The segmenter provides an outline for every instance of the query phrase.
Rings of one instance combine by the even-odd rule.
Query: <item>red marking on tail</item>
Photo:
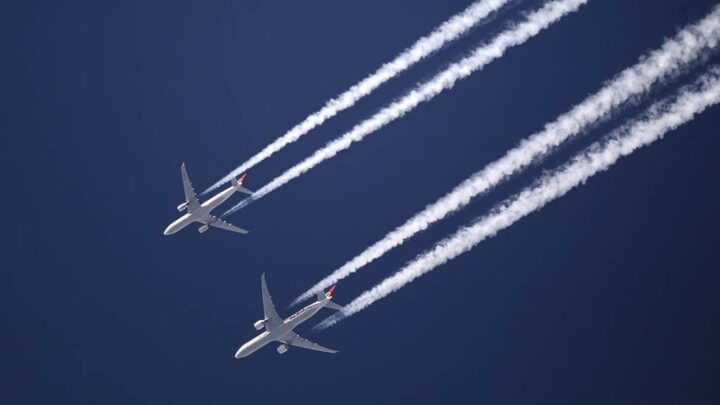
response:
[[[185,162],[183,160],[182,165],[183,166],[185,166]]]
[[[238,180],[239,183],[243,183],[242,182],[246,176],[246,173],[242,175]]]
[[[332,293],[336,287],[336,285],[333,285],[330,289],[326,294],[326,298],[327,297],[329,298],[332,294]]]

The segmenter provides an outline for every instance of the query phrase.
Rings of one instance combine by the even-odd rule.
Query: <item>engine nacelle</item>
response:
[[[278,345],[277,352],[280,354],[282,354],[288,351],[288,345],[284,344],[279,346]]]
[[[258,320],[258,321],[253,324],[255,325],[253,325],[256,330],[260,330],[264,327],[265,323],[265,320]]]
[[[201,226],[198,230],[199,233],[203,233],[209,229],[209,226],[205,224],[206,225]]]
[[[181,212],[187,208],[188,204],[189,203],[185,202],[177,206],[177,210],[180,212]]]

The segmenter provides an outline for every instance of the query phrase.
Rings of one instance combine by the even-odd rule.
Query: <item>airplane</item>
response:
[[[321,309],[325,307],[341,311],[343,307],[331,301],[332,293],[336,286],[331,287],[327,293],[318,292],[317,301],[308,305],[286,319],[282,320],[276,311],[267,287],[264,272],[261,279],[264,318],[254,323],[255,330],[261,330],[264,326],[266,330],[240,347],[236,353],[234,358],[240,358],[248,356],[266,345],[274,341],[282,343],[276,348],[279,354],[285,353],[292,346],[329,353],[336,353],[338,351],[324,347],[299,336],[293,329],[313,316]]]
[[[238,191],[248,194],[254,193],[241,185],[246,175],[244,173],[238,180],[232,179],[230,187],[214,196],[201,204],[198,199],[188,176],[185,166],[185,161],[181,166],[181,174],[186,201],[177,206],[177,210],[181,212],[187,209],[187,213],[169,225],[164,231],[164,235],[170,235],[175,233],[194,222],[199,222],[203,224],[198,230],[201,234],[207,231],[210,226],[244,234],[249,232],[246,230],[235,226],[217,217],[213,216],[210,212],[225,201],[233,194]]]

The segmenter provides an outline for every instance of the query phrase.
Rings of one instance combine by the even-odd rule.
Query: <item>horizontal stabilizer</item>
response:
[[[328,308],[338,310],[342,310],[344,309],[343,306],[337,304],[332,301],[330,301],[326,304],[326,308]]]
[[[249,195],[253,194],[254,192],[242,186],[238,186],[237,189],[239,191],[245,193]]]
[[[246,177],[246,174],[243,174],[240,178],[236,180],[234,179],[231,180],[231,186],[235,188],[236,191],[239,191],[250,195],[254,192],[242,186],[244,178]]]

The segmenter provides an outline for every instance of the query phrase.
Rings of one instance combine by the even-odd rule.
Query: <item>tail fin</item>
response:
[[[323,292],[322,290],[317,292],[317,300],[320,301],[324,300],[326,298],[331,298],[333,292],[336,287],[336,285],[334,285],[326,292],[328,293]]]
[[[243,181],[246,176],[245,172],[238,180],[232,179],[231,182],[232,187],[233,187],[238,191],[245,193],[249,195],[253,194],[253,191],[250,190],[242,186]]]
[[[331,297],[336,285],[333,285],[325,294],[322,290],[317,293],[317,300],[320,301],[327,299],[327,303],[324,307],[337,310],[341,310],[344,308],[330,300]]]

